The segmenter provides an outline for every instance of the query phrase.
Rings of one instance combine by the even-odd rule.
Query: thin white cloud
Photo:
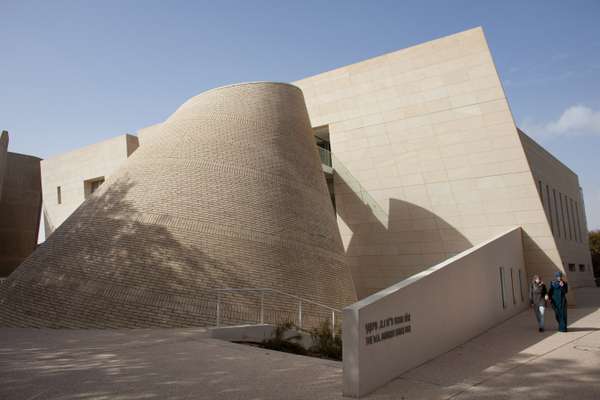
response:
[[[547,124],[547,128],[550,133],[563,135],[578,134],[600,134],[600,110],[592,110],[591,108],[581,105],[575,105],[566,109],[558,120]]]
[[[600,135],[600,110],[595,110],[584,105],[575,105],[569,107],[562,113],[558,119],[544,123],[536,123],[530,119],[526,119],[522,126],[525,131],[537,136],[546,136],[550,135],[557,136],[596,135]]]

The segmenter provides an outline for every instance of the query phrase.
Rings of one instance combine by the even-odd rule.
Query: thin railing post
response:
[[[261,297],[260,314],[260,323],[263,324],[264,324],[264,291],[261,291]]]
[[[301,330],[302,326],[302,302],[300,299],[299,304],[299,316],[298,314],[299,327]]]
[[[335,338],[335,311],[332,310],[332,338]]]
[[[220,298],[221,296],[219,291],[217,295],[216,314],[216,326],[219,327],[220,327]]]

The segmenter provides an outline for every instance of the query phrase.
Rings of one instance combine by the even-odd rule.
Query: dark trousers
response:
[[[567,330],[567,305],[565,304],[554,304],[553,306],[555,314],[556,319],[559,325],[558,330],[562,332],[566,332]]]

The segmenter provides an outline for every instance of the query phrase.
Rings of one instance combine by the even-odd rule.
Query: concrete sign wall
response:
[[[457,346],[522,310],[526,305],[526,285],[521,228],[515,228],[499,236],[457,255],[448,260],[368,297],[344,309],[343,340],[344,395],[354,397],[366,395],[404,372]]]

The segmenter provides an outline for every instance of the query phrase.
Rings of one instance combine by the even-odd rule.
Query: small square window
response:
[[[576,267],[575,264],[568,264],[568,269],[570,272],[574,272],[576,271]]]
[[[581,272],[585,272],[586,268],[587,267],[583,264],[579,264],[579,271]]]
[[[84,182],[84,191],[85,197],[86,199],[97,190],[103,184],[105,180],[104,177],[97,177],[97,178],[86,180]]]

